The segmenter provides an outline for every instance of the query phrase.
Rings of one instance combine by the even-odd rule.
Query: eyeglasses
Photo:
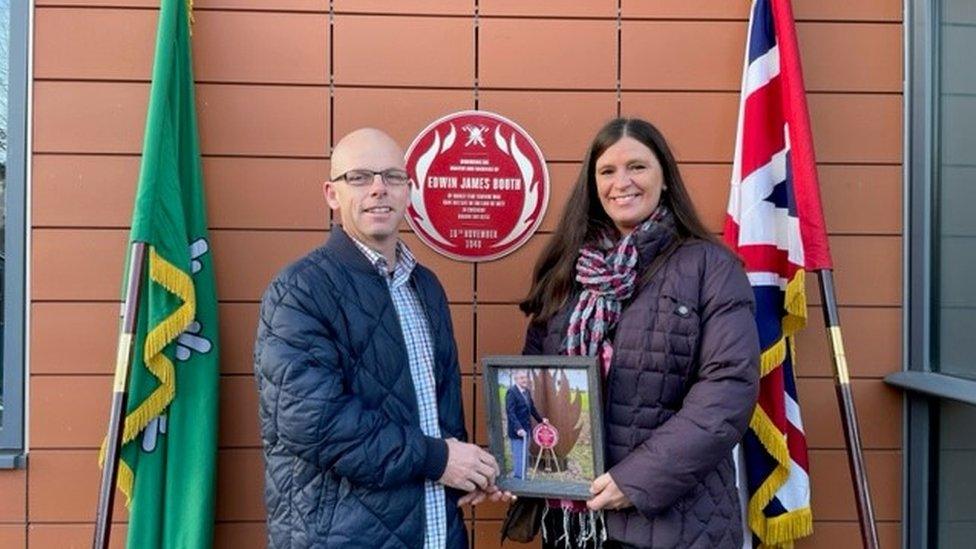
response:
[[[409,181],[409,174],[401,169],[392,168],[381,171],[376,171],[365,169],[361,169],[351,170],[331,180],[335,182],[341,179],[351,186],[356,187],[363,187],[371,184],[376,175],[380,175],[384,183],[390,187],[400,187],[406,185]]]

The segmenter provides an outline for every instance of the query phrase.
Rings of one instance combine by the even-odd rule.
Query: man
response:
[[[409,202],[409,181],[400,147],[387,135],[376,129],[360,129],[343,138],[333,150],[330,180],[323,184],[324,197],[343,225],[333,227],[327,243],[278,273],[262,300],[255,354],[255,368],[259,391],[261,430],[264,450],[269,546],[277,548],[322,547],[393,547],[460,548],[468,545],[459,504],[479,500],[492,489],[498,466],[491,455],[466,441],[460,392],[459,367],[446,296],[434,274],[419,264],[396,234]]]
[[[529,377],[527,371],[519,370],[513,373],[513,386],[507,391],[506,398],[507,432],[512,450],[513,462],[513,477],[519,479],[525,479],[526,458],[528,448],[527,439],[532,430],[530,416],[538,422],[548,421],[540,415],[535,406],[529,388]]]

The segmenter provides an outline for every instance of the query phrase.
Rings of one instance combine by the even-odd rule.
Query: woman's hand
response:
[[[627,497],[619,488],[609,474],[605,473],[597,478],[591,483],[590,492],[594,497],[587,502],[588,508],[595,511],[604,509],[611,510],[618,510],[633,506]]]

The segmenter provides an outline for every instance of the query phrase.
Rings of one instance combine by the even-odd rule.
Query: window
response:
[[[21,465],[24,449],[24,330],[25,290],[24,282],[25,254],[26,143],[28,12],[28,3],[0,0],[0,278],[3,282],[0,292],[0,325],[3,329],[0,339],[0,468]]]
[[[908,390],[904,501],[904,547],[970,548],[976,529],[976,470],[971,465],[976,458],[976,357],[971,342],[976,331],[976,199],[976,77],[971,56],[976,46],[976,4],[969,0],[912,0],[906,25],[908,54],[906,106],[907,110],[906,191],[907,217],[906,237],[908,266],[904,371],[887,377],[889,382]]]
[[[932,365],[935,371],[976,380],[976,358],[969,340],[976,329],[976,216],[972,213],[976,202],[976,70],[971,56],[976,44],[976,7],[971,0],[942,0],[942,9],[935,30],[935,82],[933,98],[936,103],[936,146],[933,151],[935,174],[932,183],[934,206],[934,245],[933,268],[938,271],[933,278],[934,338]]]
[[[976,474],[973,470],[973,463],[976,458],[976,407],[943,398],[938,407],[936,422],[938,426],[937,441],[933,445],[937,450],[934,467],[937,483],[933,505],[935,524],[931,525],[935,534],[933,547],[960,548],[973,546],[973,536],[976,531]]]

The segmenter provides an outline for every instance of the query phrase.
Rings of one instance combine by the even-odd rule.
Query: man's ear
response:
[[[327,180],[322,185],[322,189],[323,195],[329,207],[334,210],[339,209],[339,202],[336,193],[335,183]]]

